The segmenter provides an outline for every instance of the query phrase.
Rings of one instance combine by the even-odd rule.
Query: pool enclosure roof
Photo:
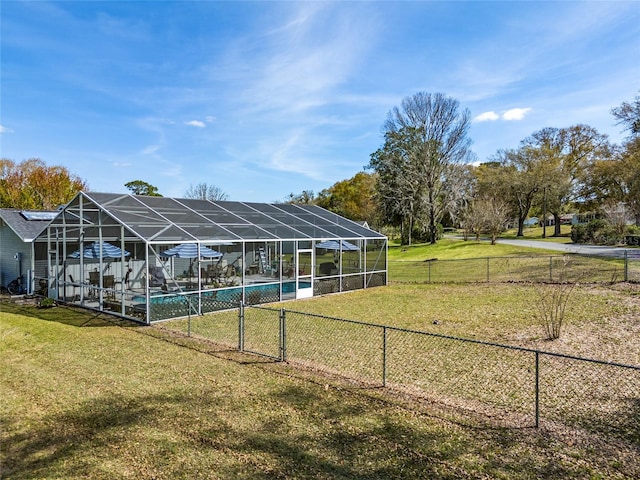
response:
[[[384,235],[317,206],[309,205],[275,204],[244,202],[168,198],[106,193],[80,192],[51,224],[69,226],[81,224],[85,227],[113,225],[118,224],[125,227],[131,235],[150,243],[201,242],[214,243],[226,243],[257,240],[292,240],[345,238],[350,239],[387,239]]]

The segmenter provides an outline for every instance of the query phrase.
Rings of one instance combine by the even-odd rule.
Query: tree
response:
[[[228,194],[223,191],[220,187],[213,185],[209,185],[206,183],[200,183],[196,185],[190,185],[189,189],[185,193],[186,198],[207,200],[214,201],[224,201],[228,199]]]
[[[378,209],[375,194],[376,175],[363,172],[359,172],[353,177],[336,183],[327,189],[321,191],[316,199],[317,205],[344,217],[358,221],[366,221],[370,225],[377,225]]]
[[[511,214],[516,217],[518,224],[518,236],[524,236],[524,222],[527,218],[537,194],[541,189],[543,180],[539,167],[538,154],[534,148],[527,146],[522,146],[516,150],[512,149],[498,151],[485,168],[479,168],[477,172],[478,178],[478,195],[499,195],[508,203]]]
[[[622,150],[619,155],[621,175],[623,186],[625,193],[623,201],[625,202],[635,218],[636,225],[640,225],[640,95],[636,95],[635,99],[633,103],[623,102],[619,107],[612,109],[612,113],[618,121],[617,123],[622,125],[631,133],[626,141],[622,146]]]
[[[624,102],[619,106],[612,109],[611,112],[617,120],[616,124],[622,125],[629,131],[632,138],[640,135],[640,95],[636,95],[635,99],[632,103]]]
[[[636,225],[640,225],[640,136],[630,140],[616,150],[611,158],[597,161],[589,167],[587,180],[593,203],[599,205],[624,203],[634,220]]]
[[[315,204],[317,199],[315,193],[311,190],[305,190],[298,194],[290,193],[286,199],[285,203],[292,204]]]
[[[86,182],[77,176],[70,173],[64,166],[47,166],[44,161],[36,158],[29,159],[17,164],[12,160],[2,158],[0,162],[0,207],[9,208],[39,210],[52,210],[69,202],[78,192],[87,190]]]
[[[465,164],[463,165],[453,165],[450,173],[446,179],[445,188],[449,194],[445,197],[448,202],[445,206],[450,222],[449,226],[456,226],[460,225],[468,207],[473,200],[477,190],[477,179],[475,175],[475,166]]]
[[[466,236],[470,233],[475,235],[477,241],[481,233],[488,233],[491,238],[491,244],[495,245],[499,234],[503,232],[510,216],[510,208],[507,202],[501,198],[497,192],[480,196],[472,200],[465,211],[462,223]]]
[[[386,224],[400,228],[402,244],[411,244],[414,228],[422,224],[425,210],[423,189],[416,172],[417,163],[403,148],[405,132],[386,132],[385,137],[385,147],[372,154],[370,167],[375,169],[377,176],[376,191],[381,210],[381,216]]]
[[[531,154],[536,156],[538,164],[537,169],[539,173],[541,182],[536,201],[544,217],[549,211],[554,217],[554,236],[560,236],[560,216],[570,203],[578,199],[582,192],[584,173],[586,167],[599,159],[608,157],[610,153],[610,148],[607,136],[599,133],[592,127],[580,124],[565,128],[545,128],[536,132],[522,141],[521,145],[531,149]]]
[[[431,243],[437,243],[437,226],[449,205],[450,191],[446,187],[448,178],[452,173],[454,165],[468,163],[471,159],[470,145],[472,141],[467,137],[470,124],[469,110],[459,111],[459,101],[440,93],[432,94],[420,92],[403,99],[400,108],[394,107],[389,113],[383,128],[385,135],[385,143],[380,149],[373,153],[368,167],[378,173],[378,190],[388,218],[400,218],[402,224],[408,223],[409,232],[416,223],[425,222]]]
[[[494,195],[493,196],[483,197],[476,200],[474,207],[482,213],[484,231],[490,235],[491,239],[491,244],[495,246],[497,238],[504,230],[509,218],[509,207],[506,201]]]
[[[141,180],[136,180],[128,182],[124,186],[131,191],[133,195],[162,197],[162,195],[158,193],[158,188],[148,183]]]

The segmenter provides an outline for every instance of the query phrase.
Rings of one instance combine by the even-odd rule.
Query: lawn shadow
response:
[[[48,308],[40,308],[35,300],[12,301],[6,298],[0,298],[0,310],[4,313],[11,313],[39,320],[54,322],[72,326],[83,327],[101,327],[118,325],[124,327],[140,327],[140,324],[126,319],[122,319],[102,312],[97,312],[67,305],[61,304]]]

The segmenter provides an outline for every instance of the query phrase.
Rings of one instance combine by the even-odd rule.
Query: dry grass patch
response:
[[[572,292],[566,312],[566,323],[560,338],[553,341],[546,340],[544,331],[538,323],[535,285],[519,284],[428,284],[424,285],[397,285],[351,292],[345,294],[277,304],[287,309],[460,337],[527,347],[615,362],[640,365],[640,295],[636,294],[638,288],[630,284],[611,286],[578,285]]]

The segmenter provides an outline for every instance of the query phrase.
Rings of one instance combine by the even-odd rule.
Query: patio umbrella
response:
[[[160,256],[165,257],[188,258],[198,258],[198,246],[194,243],[183,243],[160,253]],[[219,258],[223,256],[223,254],[205,246],[200,246],[200,257],[207,258]]]
[[[183,243],[158,254],[162,257],[186,258],[190,259],[194,259],[198,257],[198,245],[194,243]],[[200,246],[200,257],[212,259],[215,258],[219,258],[223,256],[223,254],[205,246]],[[190,260],[189,269],[189,277],[193,277],[193,264]]]
[[[360,251],[358,247],[344,240],[336,241],[338,240],[327,240],[329,241],[322,242],[316,245],[316,248],[321,248],[329,250],[356,251]]]
[[[85,247],[82,253],[82,257],[86,259],[113,258],[121,258],[124,252],[124,256],[128,256],[131,254],[126,250],[123,252],[121,248],[107,242],[102,242],[102,245],[98,242],[93,242],[93,243]],[[80,250],[77,250],[69,255],[70,258],[80,258]]]

